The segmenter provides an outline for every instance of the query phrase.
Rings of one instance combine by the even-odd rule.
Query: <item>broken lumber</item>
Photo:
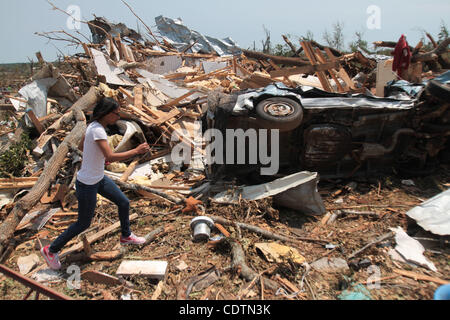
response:
[[[0,254],[2,253],[9,240],[13,235],[16,228],[20,221],[24,216],[41,198],[50,186],[51,181],[55,179],[57,174],[64,162],[72,144],[79,144],[86,129],[86,120],[82,111],[77,107],[73,112],[73,113],[77,122],[74,128],[61,144],[51,158],[38,180],[28,194],[27,194],[18,201],[11,212],[0,227]]]
[[[112,225],[102,230],[91,236],[87,237],[87,242],[90,244],[98,240],[107,234],[119,228],[120,228],[120,222],[117,222]],[[84,249],[85,246],[83,242],[79,242],[81,243],[76,244],[69,248],[61,252],[60,256],[61,258],[68,255],[69,254],[80,251],[80,250]],[[134,220],[138,217],[138,214],[131,214],[129,218],[130,222]]]
[[[21,177],[17,178],[18,177],[14,178],[9,178],[11,179],[5,178],[0,178],[0,190],[9,189],[24,189],[31,188],[35,185],[39,178],[35,177],[24,177],[26,178]]]
[[[426,281],[437,283],[443,285],[449,284],[450,282],[442,279],[425,275],[419,274],[414,272],[398,269],[393,269],[394,272],[400,275],[408,277],[413,279],[417,281],[417,280],[421,280]]]
[[[450,44],[450,38],[448,38],[443,41],[433,50],[429,52],[425,53],[420,53],[415,55],[411,58],[411,62],[417,62],[419,61],[424,62],[437,60],[439,56],[447,52],[447,48]]]
[[[283,57],[270,55],[258,52],[251,51],[247,50],[243,50],[243,54],[244,53],[246,57],[251,58],[263,60],[272,60],[274,63],[279,64],[290,66],[301,66],[310,65],[310,63],[299,58],[289,57]]]

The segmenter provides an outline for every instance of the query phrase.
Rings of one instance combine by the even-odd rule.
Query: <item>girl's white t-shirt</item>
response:
[[[107,140],[107,134],[103,126],[98,122],[94,120],[87,128],[85,136],[83,155],[82,163],[80,171],[78,172],[77,179],[81,182],[87,185],[93,185],[99,182],[103,179],[104,175],[105,158],[101,150],[96,141],[101,140]]]

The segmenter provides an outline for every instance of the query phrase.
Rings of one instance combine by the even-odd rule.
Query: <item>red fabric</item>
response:
[[[407,70],[410,64],[412,54],[407,41],[404,35],[402,35],[399,40],[395,48],[394,53],[394,60],[392,70],[398,74],[399,76],[401,75],[403,71]]]

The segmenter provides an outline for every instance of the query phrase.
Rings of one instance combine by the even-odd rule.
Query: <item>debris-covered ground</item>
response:
[[[399,56],[378,56],[360,52],[343,53],[311,41],[303,41],[289,58],[241,49],[233,42],[203,37],[179,40],[175,26],[189,31],[166,17],[157,17],[157,36],[147,27],[146,38],[123,25],[115,25],[101,17],[87,23],[92,33],[92,43],[83,43],[67,34],[44,33],[44,37],[67,37],[84,52],[50,64],[38,53],[39,63],[30,69],[1,69],[0,184],[1,191],[0,230],[0,263],[10,271],[0,275],[0,299],[22,299],[30,294],[30,278],[49,289],[75,299],[112,300],[252,300],[277,299],[300,300],[383,300],[392,299],[421,300],[432,299],[436,289],[450,280],[448,217],[448,200],[441,201],[443,218],[437,226],[431,222],[427,231],[406,213],[450,188],[449,135],[448,38],[426,52],[420,45],[410,49],[404,42],[379,42],[376,46],[410,50],[407,70],[396,70],[406,82],[387,83],[398,78],[391,68]],[[283,191],[265,184],[256,201],[242,193],[236,201],[220,200],[216,193],[238,191],[245,176],[238,174],[232,180],[219,176],[221,168],[206,165],[196,157],[204,155],[205,145],[196,141],[197,125],[203,120],[213,127],[210,116],[214,97],[263,88],[274,82],[290,88],[308,85],[328,94],[364,95],[372,99],[388,96],[384,103],[408,102],[413,106],[408,109],[419,120],[401,119],[393,124],[411,122],[411,128],[394,127],[412,136],[389,149],[380,140],[391,141],[386,132],[402,112],[378,121],[376,109],[369,110],[367,118],[381,127],[378,132],[369,127],[362,154],[355,148],[335,161],[357,158],[359,164],[348,177],[317,177],[317,190],[309,191],[324,204],[313,213],[281,207],[272,197],[298,187],[278,179]],[[92,107],[103,97],[115,98],[121,106],[121,122],[108,129],[110,146],[117,152],[128,150],[139,143],[149,142],[151,153],[123,163],[106,164],[107,174],[114,179],[130,199],[132,231],[146,238],[146,245],[130,248],[119,245],[119,222],[115,204],[99,196],[95,217],[89,229],[66,245],[61,254],[63,266],[59,272],[49,270],[39,252],[76,220],[77,203],[73,187],[83,154],[77,147],[92,113]],[[383,165],[386,159],[400,160],[410,165],[406,175],[389,166],[386,174],[367,175],[370,159]],[[210,234],[198,240],[190,226],[194,217],[211,217]],[[180,140],[194,155],[191,162],[177,165],[170,156]],[[323,116],[336,126],[352,120]],[[297,203],[307,202],[298,194]],[[125,270],[126,263],[135,270]],[[327,150],[330,160],[335,156]],[[221,119],[214,119],[216,127]]]
[[[246,291],[246,284],[231,267],[232,255],[230,246],[226,243],[211,245],[193,242],[189,225],[193,216],[180,213],[170,213],[170,209],[164,201],[132,198],[132,212],[140,215],[132,224],[132,230],[138,234],[144,235],[160,227],[171,227],[168,232],[144,247],[131,249],[121,260],[106,262],[73,262],[84,272],[92,270],[114,275],[122,260],[163,260],[169,262],[168,276],[162,285],[161,291],[157,290],[158,281],[135,276],[125,277],[133,286],[131,291],[120,284],[106,285],[84,280],[78,290],[68,288],[67,280],[73,273],[62,274],[62,279],[46,282],[47,285],[76,299],[118,299],[130,292],[133,299],[178,299],[183,286],[191,279],[213,267],[219,273],[214,282],[197,291],[192,291],[186,298],[197,299],[337,299],[342,292],[360,284],[364,285],[376,276],[381,277],[380,288],[369,290],[370,298],[383,300],[390,299],[422,300],[431,299],[439,284],[429,280],[416,280],[394,272],[399,269],[421,274],[433,278],[447,279],[450,271],[448,237],[440,239],[424,231],[404,215],[411,208],[448,187],[450,180],[449,166],[443,166],[436,175],[414,179],[415,186],[404,186],[399,178],[391,177],[370,181],[357,181],[355,190],[344,190],[347,181],[325,181],[318,185],[329,213],[334,213],[340,210],[375,213],[369,216],[348,213],[339,217],[333,223],[326,223],[323,217],[309,216],[282,209],[273,214],[270,200],[255,201],[226,206],[214,204],[207,206],[207,214],[218,216],[234,221],[253,225],[283,235],[313,238],[321,241],[301,241],[297,243],[283,243],[296,249],[309,264],[324,257],[345,259],[349,264],[349,269],[332,272],[322,272],[312,269],[308,271],[305,266],[288,258],[280,262],[270,262],[256,249],[255,244],[274,241],[258,234],[232,225],[223,226],[231,233],[230,237],[239,241],[244,249],[248,266],[269,278],[279,279],[282,289],[277,294],[268,290],[263,292],[259,284]],[[347,259],[351,254],[399,225],[426,245],[425,255],[440,270],[436,272],[392,260],[388,250],[394,246],[392,238],[367,248],[353,259]],[[51,240],[60,232],[46,227],[38,233],[24,232],[17,236],[18,246],[4,265],[17,270],[17,259],[32,254],[38,254],[38,238]],[[92,234],[118,221],[115,206],[105,201],[99,204]],[[7,278],[2,278],[2,299],[21,299],[28,292],[27,288]],[[119,232],[113,232],[91,246],[94,251],[102,252],[117,250]],[[72,264],[64,263],[63,271]],[[216,229],[212,234],[220,234]],[[72,244],[82,240],[76,239]]]

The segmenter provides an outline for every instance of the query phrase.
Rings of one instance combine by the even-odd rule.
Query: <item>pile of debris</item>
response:
[[[109,143],[116,152],[130,150],[140,143],[148,142],[152,149],[148,154],[125,163],[107,164],[106,171],[132,199],[130,220],[136,223],[132,228],[149,232],[142,248],[132,251],[117,246],[112,236],[120,229],[113,204],[99,196],[97,217],[89,230],[71,242],[61,255],[67,268],[76,262],[83,269],[81,285],[71,292],[72,297],[96,299],[159,299],[311,299],[319,298],[362,299],[377,298],[363,287],[402,276],[437,284],[447,284],[448,265],[435,265],[423,255],[424,246],[404,232],[406,217],[407,204],[393,199],[383,199],[380,182],[376,193],[377,203],[364,202],[355,196],[356,182],[334,190],[341,180],[318,191],[319,175],[315,172],[304,171],[282,176],[269,182],[251,186],[236,185],[236,181],[218,180],[211,167],[206,164],[201,125],[210,110],[212,95],[225,96],[281,83],[289,89],[307,85],[331,94],[384,96],[400,95],[409,101],[417,98],[416,87],[442,73],[448,66],[447,56],[448,38],[430,52],[422,52],[420,44],[410,50],[410,67],[402,71],[403,81],[392,71],[393,57],[375,57],[359,51],[345,54],[312,41],[302,41],[291,57],[281,57],[241,49],[230,39],[215,39],[190,30],[179,21],[160,16],[156,18],[158,36],[146,27],[152,41],[146,40],[138,33],[121,24],[113,24],[101,17],[89,22],[93,42],[85,43],[73,37],[68,38],[82,47],[84,52],[64,59],[58,66],[47,62],[38,54],[41,68],[16,95],[4,95],[1,110],[14,116],[4,125],[17,127],[2,132],[1,154],[21,143],[25,131],[33,140],[32,154],[26,154],[19,175],[1,171],[2,207],[0,214],[0,261],[11,267],[1,266],[2,280],[9,276],[44,294],[52,294],[51,289],[31,286],[31,276],[39,282],[53,283],[60,289],[64,273],[50,272],[43,261],[34,253],[16,260],[14,253],[33,252],[52,240],[76,220],[77,203],[74,190],[76,176],[83,154],[78,148],[95,104],[103,96],[116,99],[121,105],[121,120],[109,130]],[[448,258],[449,213],[447,191],[407,214],[432,235],[439,235],[443,255]],[[361,281],[362,274],[351,280],[348,274],[383,264],[384,257],[357,259],[363,251],[386,250],[392,243],[393,238],[397,246],[390,251],[395,268],[385,267],[392,272],[388,278],[379,276],[373,281]],[[324,288],[310,286],[315,272],[345,274],[331,296],[324,293]],[[180,144],[194,154],[185,162],[174,162]],[[448,100],[440,102],[434,112],[443,119],[449,115]],[[339,237],[360,231],[363,235],[354,243],[346,243]],[[157,279],[151,286],[151,292],[143,292],[143,278]],[[224,282],[236,283],[238,289],[218,290]],[[402,269],[398,261],[414,266],[415,272]],[[448,175],[443,174],[439,185],[449,187]],[[391,213],[395,215],[388,226],[380,224]],[[340,217],[346,224],[345,231],[335,225]],[[339,205],[337,195],[346,194],[345,205]],[[379,46],[396,47],[398,43],[381,42]],[[306,227],[286,228],[293,220],[295,225]],[[419,205],[415,196],[410,208]],[[448,166],[440,168],[448,173]],[[11,269],[18,269],[24,277]]]

